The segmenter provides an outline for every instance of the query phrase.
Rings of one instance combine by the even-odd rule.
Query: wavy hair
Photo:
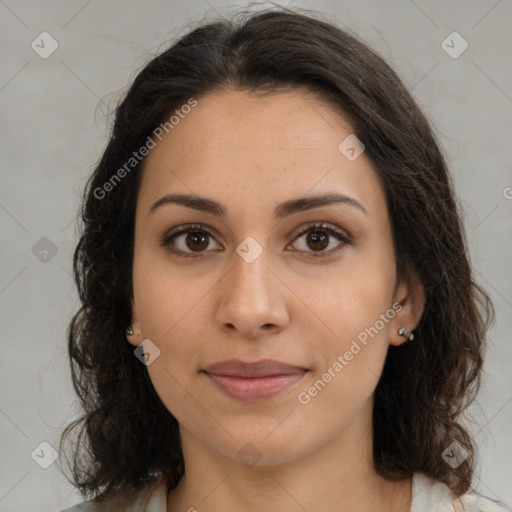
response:
[[[316,12],[278,7],[251,12],[242,11],[228,19],[214,20],[198,25],[149,62],[138,74],[117,107],[107,147],[85,186],[79,213],[80,238],[73,257],[73,269],[81,306],[70,322],[67,333],[72,382],[81,404],[81,415],[64,429],[58,446],[72,468],[72,482],[84,497],[100,502],[113,495],[134,491],[162,476],[173,489],[185,471],[177,420],[165,407],[153,387],[145,366],[135,357],[124,333],[131,319],[132,274],[135,206],[144,164],[143,158],[104,194],[105,186],[169,115],[191,98],[227,88],[269,94],[283,88],[305,87],[323,98],[349,120],[382,182],[387,199],[397,257],[397,274],[405,279],[413,268],[425,289],[425,307],[412,343],[389,347],[382,375],[375,391],[373,422],[373,456],[376,473],[389,480],[409,479],[418,470],[445,484],[459,497],[471,487],[477,447],[459,418],[478,392],[488,327],[494,319],[494,309],[488,294],[474,281],[460,207],[435,131],[391,66],[349,30],[333,25]],[[457,469],[443,461],[442,452],[455,440],[469,455]]]

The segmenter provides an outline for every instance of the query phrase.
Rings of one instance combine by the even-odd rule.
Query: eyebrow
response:
[[[290,200],[280,203],[276,208],[274,212],[274,219],[279,220],[295,213],[306,211],[316,208],[333,204],[344,204],[358,209],[366,215],[368,215],[367,211],[360,202],[353,198],[344,194],[332,193],[328,193],[322,195],[308,196]],[[196,210],[223,218],[227,217],[228,210],[226,206],[211,199],[199,196],[187,194],[167,194],[156,201],[151,207],[148,214],[149,215],[162,206],[168,204],[179,204]]]

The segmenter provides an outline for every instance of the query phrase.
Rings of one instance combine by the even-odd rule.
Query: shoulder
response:
[[[60,511],[58,512],[93,512],[95,511],[95,507],[93,503],[89,501],[85,501],[78,504]],[[96,506],[96,510],[97,512],[97,508]]]
[[[505,504],[493,500],[472,491],[469,491],[455,500],[449,488],[443,483],[433,479],[423,473],[418,472],[413,475],[412,500],[411,512],[431,512],[435,510],[437,512],[512,512]]]
[[[167,498],[167,486],[164,479],[158,479],[142,488],[127,499],[120,496],[115,496],[102,504],[96,504],[92,501],[85,501],[59,512],[155,512],[166,512]]]

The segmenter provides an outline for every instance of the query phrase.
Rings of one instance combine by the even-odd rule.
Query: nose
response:
[[[253,261],[249,263],[237,253],[233,253],[231,269],[222,281],[223,287],[220,291],[221,297],[217,311],[217,323],[221,329],[228,331],[236,330],[242,337],[253,339],[265,334],[277,332],[286,326],[289,321],[289,314],[287,310],[287,289],[275,271],[269,265],[270,261],[268,249],[264,249],[262,253]]]

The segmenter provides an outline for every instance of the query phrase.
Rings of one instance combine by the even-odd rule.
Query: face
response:
[[[151,354],[147,370],[160,399],[179,422],[183,439],[237,462],[242,452],[253,450],[262,464],[273,465],[303,457],[341,437],[368,415],[389,345],[407,341],[396,332],[403,325],[411,331],[419,319],[409,306],[410,290],[397,279],[391,226],[383,188],[365,152],[356,158],[340,143],[355,131],[341,115],[306,90],[299,89],[263,97],[240,91],[225,91],[198,98],[197,103],[148,154],[136,208],[132,316],[134,334],[127,339],[135,346],[145,339],[144,349]],[[234,359],[249,363],[269,358],[294,367],[275,370],[273,377],[252,378],[214,375],[203,371],[215,363]],[[171,194],[197,196],[210,201],[202,209],[199,201],[187,204],[160,199]],[[338,201],[295,201],[330,194],[339,194]]]

